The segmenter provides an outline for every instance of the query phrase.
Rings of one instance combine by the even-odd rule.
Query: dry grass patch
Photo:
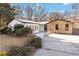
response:
[[[11,47],[11,46],[19,46],[19,47],[24,46],[24,43],[27,43],[27,38],[26,37],[13,37],[13,36],[8,36],[8,35],[0,35],[0,50],[2,50],[2,49],[4,50],[7,49],[8,47]],[[1,48],[3,48],[1,49]]]
[[[0,51],[6,51],[7,53],[7,55],[16,56],[25,56],[32,55],[37,49],[42,47],[41,43],[41,39],[37,37],[34,35],[31,34],[33,33],[29,33],[26,38],[25,36],[21,37],[20,37],[8,35],[0,35]],[[19,49],[19,50],[18,51],[18,49]]]

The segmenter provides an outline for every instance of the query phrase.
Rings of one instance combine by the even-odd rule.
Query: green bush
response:
[[[27,29],[26,28],[23,28],[16,30],[15,33],[16,36],[22,36],[27,33]]]
[[[23,25],[18,24],[14,26],[14,29],[15,31],[24,27]]]
[[[33,32],[32,31],[30,28],[27,27],[27,28],[22,27],[24,28],[19,29],[14,32],[16,36],[22,36],[26,35]]]
[[[27,29],[27,33],[32,33],[32,29],[28,27],[24,27]]]
[[[30,44],[36,48],[42,48],[42,46],[41,39],[39,37],[35,37],[31,40]]]
[[[31,54],[31,48],[21,47],[14,46],[12,47],[11,47],[10,51],[8,53],[9,56],[30,56]]]

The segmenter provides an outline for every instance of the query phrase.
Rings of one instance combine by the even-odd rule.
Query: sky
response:
[[[40,4],[42,5],[49,11],[47,12],[57,11],[61,11],[62,12],[66,10],[67,11],[71,11],[72,7],[72,5],[70,4],[58,3],[52,3],[54,4],[50,3],[48,4]]]
[[[60,11],[61,12],[68,11],[69,13],[72,9],[72,4],[67,3],[69,4],[61,3],[39,3],[40,6],[43,6],[46,10],[48,12]],[[13,5],[17,5],[21,6],[22,9],[25,9],[27,7],[27,3],[19,3],[15,4],[15,3],[11,5],[15,6]],[[34,5],[38,5],[37,3]]]
[[[68,10],[66,11],[71,11],[72,7],[72,4],[59,3],[40,3],[38,4],[46,8],[46,10],[50,12],[53,11],[63,11]],[[23,8],[25,8],[27,5],[27,3],[16,3],[19,5]],[[12,4],[15,5],[17,4]],[[37,5],[37,4],[36,3],[36,5]]]

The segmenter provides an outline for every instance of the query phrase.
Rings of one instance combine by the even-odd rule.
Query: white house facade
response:
[[[25,27],[30,27],[34,33],[44,31],[45,29],[45,25],[49,22],[47,21],[43,22],[39,22],[31,21],[24,19],[14,19],[13,21],[9,23],[8,27],[12,28],[12,30],[14,30],[14,26],[17,24],[21,24],[22,25]]]

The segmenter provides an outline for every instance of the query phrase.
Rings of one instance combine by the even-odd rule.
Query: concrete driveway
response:
[[[59,34],[51,34],[47,36],[51,37],[55,37],[58,38],[63,42],[66,42],[77,43],[79,44],[79,35],[71,35]],[[63,40],[61,40],[61,39],[62,39]]]
[[[34,54],[34,56],[72,56],[75,55],[73,56],[79,55],[79,37],[78,39],[79,36],[69,35],[53,34],[51,34],[47,36],[44,35],[44,33],[41,32],[41,34],[43,34],[43,36],[41,36],[42,40],[42,45],[43,47],[42,48],[37,50]],[[40,35],[39,34],[39,36],[40,36]],[[76,39],[76,40],[75,41],[75,39]]]

